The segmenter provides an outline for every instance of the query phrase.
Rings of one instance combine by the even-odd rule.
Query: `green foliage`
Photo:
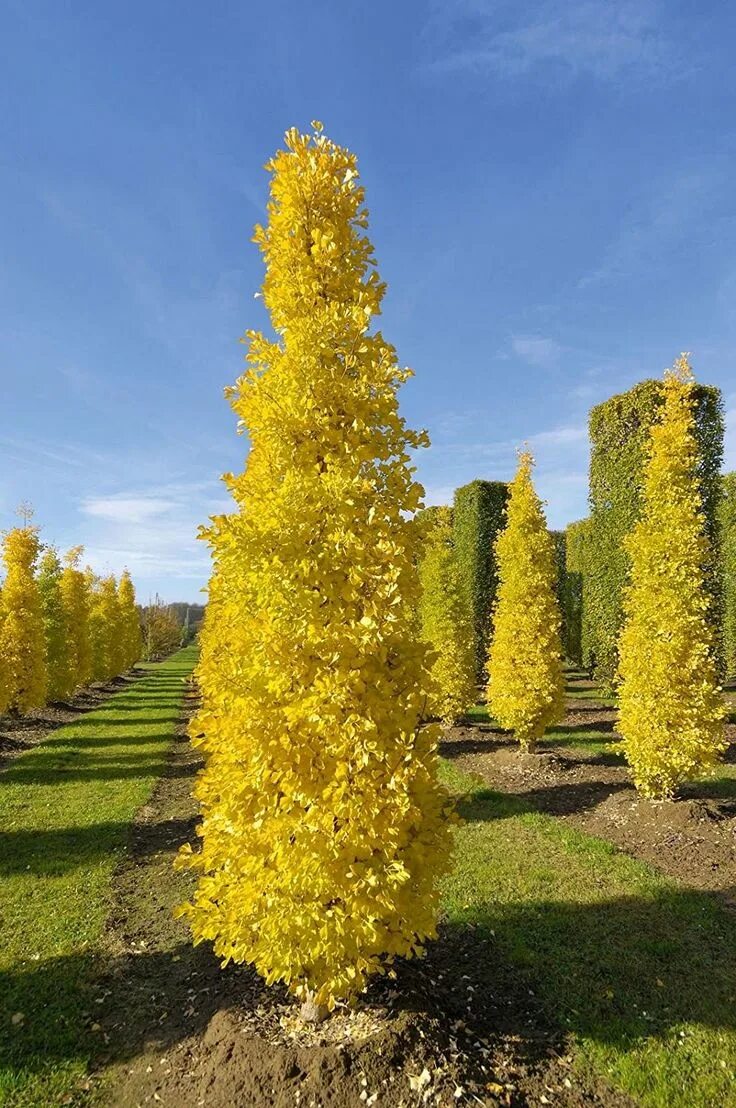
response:
[[[566,568],[563,611],[564,615],[564,651],[567,658],[579,666],[584,665],[583,640],[583,613],[586,545],[589,533],[589,519],[571,522],[566,529]]]
[[[561,619],[560,632],[563,649],[566,641],[566,608],[565,604],[566,592],[566,531],[549,530],[554,549],[556,572],[556,587],[555,592]]]
[[[498,572],[494,544],[506,521],[506,508],[509,492],[507,483],[476,480],[456,490],[454,499],[453,532],[461,594],[468,614],[474,646],[476,683],[483,682],[492,631],[492,612],[498,586]]]
[[[625,393],[613,397],[592,409],[590,416],[591,459],[590,468],[591,539],[587,553],[588,561],[584,592],[582,640],[584,656],[592,666],[596,679],[610,689],[616,680],[618,657],[617,644],[622,622],[623,591],[629,571],[629,557],[624,548],[623,539],[633,528],[640,516],[643,467],[651,428],[660,413],[663,399],[662,382],[646,379]],[[708,535],[712,542],[716,536],[716,512],[720,495],[719,472],[722,458],[723,416],[720,389],[708,386],[696,386],[694,393],[695,436],[698,453],[697,473]],[[714,556],[706,569],[707,586],[713,599],[713,620],[720,621],[720,585],[716,560]]]
[[[420,604],[420,636],[432,649],[431,671],[432,683],[428,707],[430,714],[452,722],[474,705],[476,694],[473,645],[468,614],[460,593],[455,553],[452,540],[452,512],[447,506],[425,509],[422,515],[423,542],[419,570],[421,589]]]
[[[62,700],[71,695],[74,689],[74,675],[72,671],[66,611],[61,587],[62,567],[57,551],[51,547],[46,549],[40,561],[38,583],[43,616],[48,683],[47,696],[49,700]]]
[[[723,475],[722,482],[723,497],[718,509],[719,537],[720,552],[723,581],[723,648],[726,673],[730,676],[736,674],[736,471]]]

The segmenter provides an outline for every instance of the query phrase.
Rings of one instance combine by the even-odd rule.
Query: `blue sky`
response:
[[[638,0],[354,2],[135,0],[121,6],[86,0],[4,0],[0,47],[0,212],[3,248],[0,257],[0,527],[11,526],[18,501],[32,501],[45,540],[65,546],[82,541],[96,569],[131,567],[140,595],[194,600],[208,573],[208,551],[194,539],[197,524],[228,505],[218,475],[242,467],[246,445],[221,391],[242,369],[241,333],[265,323],[256,292],[263,272],[250,230],[264,215],[268,178],[261,168],[289,126],[322,119],[329,134],[358,153],[381,274],[389,285],[381,328],[417,377],[402,391],[402,409],[413,426],[427,426],[433,443],[418,459],[430,503],[447,501],[456,485],[476,477],[509,478],[518,444],[528,440],[538,458],[537,479],[553,526],[586,514],[587,414],[590,405],[666,367],[682,349],[691,351],[698,379],[722,387],[728,412],[727,467],[736,468],[736,73],[732,63],[736,10],[729,4]]]

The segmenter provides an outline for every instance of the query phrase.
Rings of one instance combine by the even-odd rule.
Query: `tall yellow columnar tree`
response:
[[[432,686],[429,698],[429,712],[450,724],[474,704],[476,699],[474,646],[471,621],[461,593],[453,544],[451,508],[445,507],[426,509],[422,530],[422,552],[419,569],[421,589],[420,610],[421,637],[432,649]]]
[[[89,630],[89,614],[90,602],[88,580],[85,574],[79,568],[83,547],[79,546],[70,549],[64,557],[64,566],[60,582],[67,627],[70,672],[73,688],[81,687],[89,682],[92,676],[92,666]]]
[[[664,376],[664,404],[659,422],[653,425],[644,476],[642,516],[625,543],[631,562],[630,579],[625,598],[625,621],[620,640],[620,704],[619,725],[623,747],[638,789],[647,796],[669,798],[681,783],[705,773],[725,747],[723,723],[725,710],[718,682],[709,592],[706,586],[706,568],[711,559],[699,489],[698,453],[693,431],[693,374],[685,353]]]
[[[419,508],[422,491],[409,464],[409,449],[425,444],[426,436],[409,431],[398,414],[397,388],[410,374],[398,366],[394,348],[369,328],[384,295],[366,230],[367,218],[354,155],[326,139],[317,123],[312,134],[286,133],[286,147],[268,165],[272,175],[268,225],[254,233],[267,265],[263,296],[277,338],[248,332],[250,368],[228,394],[252,445],[244,474],[227,479],[238,510],[215,519],[205,535],[213,549],[214,567],[198,672],[204,702],[192,729],[207,758],[196,788],[202,811],[202,852],[182,859],[202,872],[192,904],[184,906],[196,940],[209,939],[222,959],[253,963],[268,982],[283,980],[295,994],[326,1007],[355,994],[388,958],[415,953],[435,931],[438,874],[447,864],[450,836],[446,795],[436,781],[436,730],[418,725],[425,698],[426,648],[412,632],[412,611],[419,601],[414,530],[407,516]]]
[[[496,548],[499,582],[494,618],[494,632],[489,654],[488,671],[489,675],[488,700],[491,712],[501,726],[514,731],[523,751],[532,752],[547,728],[561,718],[564,711],[564,683],[560,632],[561,618],[556,595],[557,575],[553,540],[547,528],[543,507],[532,483],[533,458],[527,450],[520,453],[518,472],[510,486],[506,526],[497,539]]]
[[[41,599],[45,637],[48,682],[47,697],[52,701],[65,699],[73,692],[75,685],[67,622],[67,616],[62,589],[62,566],[57,550],[49,546],[42,555],[39,566],[38,583]]]
[[[118,600],[120,620],[121,659],[122,663],[119,672],[129,669],[142,657],[142,640],[140,618],[136,602],[135,591],[129,572],[126,568],[122,573],[118,586]]]
[[[37,529],[27,522],[25,526],[12,529],[4,535],[2,546],[5,574],[0,601],[0,657],[2,661],[0,696],[0,710],[23,712],[43,705],[46,699],[47,681],[44,626],[40,594],[35,572],[40,546]]]
[[[120,613],[117,597],[117,589],[114,576],[97,577],[89,567],[86,573],[90,603],[89,630],[92,672],[92,680],[97,681],[107,681],[118,673],[118,638],[120,623]]]

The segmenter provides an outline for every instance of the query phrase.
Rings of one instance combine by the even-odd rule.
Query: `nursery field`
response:
[[[515,1104],[697,1106],[736,1104],[736,923],[730,899],[734,884],[733,807],[736,777],[727,763],[709,784],[690,786],[684,802],[638,800],[615,752],[612,711],[585,679],[568,674],[567,714],[534,755],[520,755],[480,708],[446,736],[442,774],[462,813],[452,871],[444,880],[441,934],[423,959],[398,964],[396,978],[374,981],[355,1011],[338,1011],[323,1025],[297,1030],[293,1001],[242,965],[221,970],[208,944],[192,947],[186,926],[172,917],[172,908],[191,892],[192,877],[171,868],[179,844],[194,839],[195,808],[190,785],[201,760],[183,735],[182,716],[193,702],[186,683],[195,657],[187,649],[19,757],[0,774],[0,808],[3,824],[0,882],[2,965],[0,1103],[17,1106],[54,1104],[315,1105]]]

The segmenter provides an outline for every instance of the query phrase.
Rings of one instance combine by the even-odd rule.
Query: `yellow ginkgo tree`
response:
[[[422,551],[419,567],[421,588],[420,613],[420,634],[432,651],[432,683],[428,707],[430,714],[438,716],[446,723],[452,723],[476,702],[474,642],[470,617],[460,587],[453,543],[452,514],[450,507],[427,508],[421,521]]]
[[[121,575],[118,585],[119,631],[118,653],[116,659],[118,666],[118,673],[130,668],[142,657],[142,635],[139,611],[136,602],[135,591],[129,571],[125,569]]]
[[[648,458],[644,470],[642,515],[625,542],[632,566],[624,603],[625,620],[619,643],[620,702],[619,725],[623,747],[639,791],[654,798],[669,798],[681,783],[706,773],[726,746],[723,725],[725,710],[718,682],[710,592],[706,585],[706,574],[713,557],[707,536],[699,486],[698,453],[693,430],[693,401],[694,377],[685,353],[664,376],[664,401],[659,421],[652,426]]]
[[[198,673],[203,703],[191,731],[207,758],[195,790],[202,812],[201,851],[181,855],[201,875],[191,903],[183,907],[196,941],[210,940],[221,959],[252,963],[268,982],[280,981],[317,1008],[350,998],[393,957],[415,954],[434,933],[438,906],[437,877],[447,863],[450,839],[446,794],[436,780],[435,728],[420,726],[427,676],[426,649],[413,632],[419,591],[412,515],[421,504],[422,488],[414,481],[409,452],[427,439],[407,429],[398,411],[397,389],[410,373],[398,366],[394,348],[371,327],[384,293],[366,232],[367,214],[354,155],[327,139],[317,123],[312,134],[286,133],[286,148],[273,157],[268,223],[254,233],[267,265],[263,294],[275,337],[247,332],[249,368],[228,395],[251,444],[244,474],[227,478],[236,505],[232,514],[217,516],[205,533],[215,558]]]
[[[2,542],[5,576],[0,597],[0,711],[26,712],[45,703],[47,687],[46,652],[41,596],[35,573],[40,547],[38,529],[30,524],[30,511],[24,526],[15,528],[5,533]]]
[[[506,525],[495,543],[499,582],[493,622],[493,633],[488,662],[488,703],[493,716],[502,727],[513,730],[523,751],[531,753],[547,728],[560,720],[564,710],[564,683],[560,632],[561,618],[556,595],[557,573],[553,540],[547,528],[542,503],[534,488],[532,477],[533,458],[529,451],[520,452],[518,472],[509,488]]]
[[[69,640],[67,617],[61,583],[63,570],[57,550],[51,546],[44,550],[39,563],[38,584],[41,600],[44,630],[48,681],[47,695],[49,700],[56,701],[69,697],[74,690],[74,678]]]
[[[90,601],[88,578],[79,567],[84,547],[77,546],[70,549],[64,557],[64,566],[61,576],[60,584],[67,630],[67,647],[69,654],[69,665],[72,688],[77,688],[88,683],[92,676],[92,662],[89,627],[89,617]]]

